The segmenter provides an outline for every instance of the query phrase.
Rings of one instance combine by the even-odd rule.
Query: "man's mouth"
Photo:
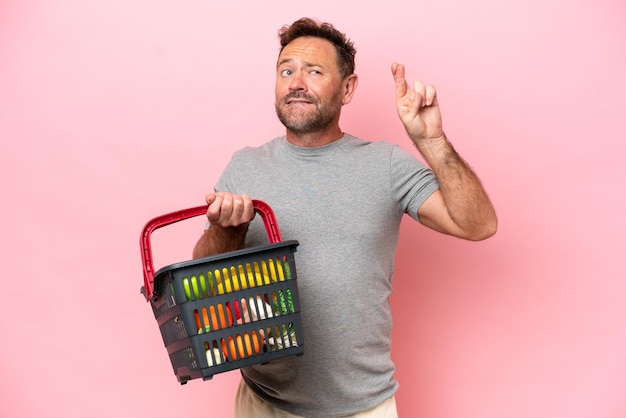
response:
[[[285,103],[289,105],[290,104],[312,104],[315,102],[309,98],[308,98],[301,96],[292,95],[288,95],[285,99]]]
[[[286,102],[288,105],[293,104],[311,104],[311,102],[310,101],[302,100],[287,100],[287,102]]]

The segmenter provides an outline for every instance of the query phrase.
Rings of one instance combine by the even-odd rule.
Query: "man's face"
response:
[[[298,134],[320,131],[338,120],[342,104],[342,79],[339,72],[335,49],[331,42],[324,39],[312,37],[300,37],[289,43],[283,50],[278,58],[275,94],[275,107],[279,120],[290,130]]]

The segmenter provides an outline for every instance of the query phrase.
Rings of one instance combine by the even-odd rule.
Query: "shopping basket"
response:
[[[177,379],[182,385],[195,378],[210,380],[215,374],[303,353],[304,347],[294,254],[299,243],[294,240],[282,241],[273,210],[264,202],[253,199],[254,209],[262,218],[269,240],[268,244],[169,265],[154,272],[150,238],[151,233],[158,228],[192,217],[206,214],[207,205],[186,209],[160,216],[149,221],[143,229],[140,242],[145,285],[140,289],[150,303]]]

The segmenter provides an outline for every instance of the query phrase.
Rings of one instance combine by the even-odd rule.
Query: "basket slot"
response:
[[[193,354],[191,347],[187,347],[176,351],[168,351],[173,368],[179,382],[183,384],[192,379],[202,377],[200,367]]]
[[[269,351],[277,351],[292,347],[298,346],[297,335],[292,323],[283,323],[275,324],[272,328],[268,328],[266,335],[266,339]]]
[[[219,304],[200,308],[193,311],[195,325],[197,333],[207,332],[211,330],[225,329],[233,325],[232,309],[226,304],[217,303]]]
[[[209,298],[192,302],[196,307],[193,311],[193,315],[195,327],[193,334],[220,330],[243,324],[262,321],[276,316],[280,316],[297,312],[290,287],[283,287],[274,291],[264,291],[263,287],[236,292],[230,295],[224,295],[219,298]]]
[[[252,357],[261,356],[268,352],[279,351],[298,346],[298,338],[295,330],[292,324],[287,322],[282,322],[269,327],[253,328],[250,330],[234,330],[220,337],[214,337],[203,341],[203,347],[208,368],[226,362],[232,362],[248,359]],[[220,361],[216,363],[215,352],[215,348],[221,351]]]
[[[180,315],[177,314],[172,316],[168,319],[163,318],[159,318],[159,326],[165,345],[168,346],[172,343],[178,341],[185,339],[189,335]]]
[[[220,296],[244,289],[257,287],[291,279],[291,269],[286,257],[274,259],[265,259],[233,265],[191,275],[183,278],[182,283],[185,300],[190,301],[206,298],[212,296]],[[175,295],[176,291],[170,284],[171,293]]]

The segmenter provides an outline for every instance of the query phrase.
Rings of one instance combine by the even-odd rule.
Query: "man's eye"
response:
[[[322,73],[318,70],[311,70],[311,74],[317,74],[315,75],[320,74]]]
[[[292,71],[288,69],[284,69],[286,70],[282,70],[281,73],[282,76],[288,76],[292,74]]]

